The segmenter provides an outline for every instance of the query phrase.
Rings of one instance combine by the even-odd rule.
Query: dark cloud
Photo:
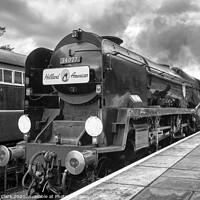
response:
[[[139,12],[142,8],[144,4],[144,0],[137,1],[127,0],[122,0],[124,1],[119,0],[115,0],[109,7],[106,7],[102,16],[102,17],[96,19],[90,20],[90,24],[94,31],[95,31],[100,34],[114,35],[118,34],[120,36],[128,25],[129,21],[133,16],[134,18],[135,13]]]
[[[73,1],[69,0],[60,0],[55,3],[59,4],[63,4],[66,8],[66,10],[62,17],[55,17],[53,21],[48,19],[42,14],[48,11],[45,10],[48,9],[48,5],[43,8],[42,12],[37,10],[30,6],[26,0],[4,0],[0,2],[0,25],[4,26],[8,29],[12,29],[16,31],[16,38],[23,38],[30,37],[34,38],[34,41],[37,46],[47,46],[47,48],[53,48],[60,39],[69,33],[74,29],[81,28],[86,31],[92,31],[100,35],[114,35],[121,36],[128,24],[130,19],[135,15],[133,14],[140,11],[145,4],[145,0],[140,1],[124,0],[125,1],[117,0],[108,2],[103,11],[98,10],[101,3],[95,5],[93,9],[88,10],[89,14],[84,15],[84,8],[87,12],[87,7],[83,7],[83,11],[79,13],[82,2],[81,0],[77,0]],[[74,8],[74,12],[67,12],[71,9]],[[77,14],[79,16],[79,20],[75,19]],[[54,15],[54,13],[49,13],[49,15]],[[55,6],[55,10],[57,9]]]
[[[1,15],[0,22],[0,26],[6,27],[6,29],[15,30],[15,33],[12,33],[12,35],[16,34],[16,39],[29,37],[33,37],[35,42],[37,46],[45,46],[53,48],[58,39],[56,38],[61,37],[62,37],[62,34],[66,32],[66,28],[61,25],[67,23],[67,19],[63,18],[60,22],[61,23],[52,23],[52,21],[48,20],[39,12],[31,7],[30,6],[26,0],[17,0],[19,1],[11,0],[4,0],[0,2],[0,11]],[[7,35],[5,34],[4,38]],[[49,14],[52,15],[52,13]]]
[[[188,41],[188,46],[189,46],[192,53],[198,61],[199,63],[200,61],[200,42],[199,37],[200,29],[200,25],[198,26],[194,26],[188,27],[189,31],[188,29],[189,34]]]
[[[145,19],[145,25],[146,27],[139,35],[136,42],[139,47],[141,53],[145,54],[146,56],[156,60],[158,62],[165,63],[171,65],[179,65],[180,67],[184,67],[191,64],[195,61],[200,63],[200,42],[199,37],[200,29],[200,25],[194,18],[190,17],[190,14],[198,14],[200,8],[191,1],[181,0],[175,1],[171,0],[169,1],[165,1],[159,9],[155,13],[155,17],[151,19]],[[176,15],[179,13],[182,15]],[[170,13],[170,16],[166,15]]]
[[[157,0],[153,1],[145,0],[117,0],[97,1],[91,1],[73,0],[68,0],[44,1],[38,1],[38,4],[43,6],[41,9],[36,8],[29,2],[37,2],[29,0],[0,0],[0,26],[6,27],[8,32],[14,30],[10,37],[16,41],[20,38],[22,40],[28,38],[32,38],[36,47],[42,46],[53,49],[60,40],[74,29],[80,28],[86,31],[91,31],[101,35],[113,35],[121,37],[126,36],[123,40],[128,41],[126,47],[133,50],[136,46],[140,54],[158,62],[169,64],[176,64],[180,66],[186,66],[191,64],[194,60],[200,63],[200,42],[199,38],[200,26],[198,19],[200,8],[197,3],[198,0]],[[125,33],[127,29],[134,30],[135,26],[142,26],[140,33],[133,38]],[[5,37],[7,34],[0,38],[0,44]],[[50,6],[54,5],[56,7],[51,10]]]
[[[80,18],[77,22],[76,19],[73,15],[67,14],[62,18],[55,19],[54,23],[50,22],[52,21],[43,20],[41,15],[39,21],[38,18],[39,24],[34,24],[29,30],[28,34],[33,34],[36,39],[37,44],[44,45],[48,45],[48,47],[51,42],[51,46],[60,39],[71,32],[74,29],[80,28],[86,31],[91,31],[96,33],[100,35],[116,35],[121,36],[128,24],[130,19],[133,17],[134,13],[138,12],[145,4],[141,4],[146,0],[141,0],[139,4],[138,1],[123,0],[125,1],[116,0],[111,3],[106,5],[101,15],[98,15],[99,11],[98,9],[98,5],[91,10],[88,10],[89,14],[85,15],[79,12]],[[71,6],[75,7],[74,13],[76,13],[76,6],[81,6],[81,0],[72,1],[66,0],[64,2],[65,6],[66,4],[70,9],[70,5]],[[51,38],[51,40],[48,39]]]
[[[200,9],[196,3],[195,1],[187,0],[168,0],[163,2],[161,6],[157,11],[158,14],[161,15],[175,15],[184,13],[192,11],[192,12],[196,12],[200,11]]]
[[[19,33],[18,37],[23,36],[27,36],[31,31],[33,26],[38,23],[38,20],[41,19],[40,16],[35,13],[28,7],[27,2],[27,1],[20,0],[16,1],[10,0],[5,0],[0,2],[0,8],[1,18],[0,20],[1,26],[5,26],[7,28],[14,29],[18,31]]]
[[[146,30],[142,32],[138,38],[138,43],[140,47],[146,49],[150,54],[151,55],[156,55],[160,52],[166,52],[166,59],[174,60],[178,59],[176,57],[179,53],[182,47],[186,45],[188,45],[188,35],[189,37],[188,29],[185,25],[181,24],[175,25],[174,26],[164,25],[164,21],[156,19],[156,23],[153,23],[153,25],[149,27],[147,31]],[[161,29],[161,23],[163,27]],[[160,58],[158,59],[162,59],[164,58]]]

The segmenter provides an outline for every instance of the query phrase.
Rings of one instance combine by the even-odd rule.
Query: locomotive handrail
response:
[[[187,83],[193,86],[193,88],[198,89],[200,89],[198,86],[197,88],[193,81],[188,80],[183,77],[173,69],[168,66],[169,65],[158,64],[153,62],[146,58],[144,58],[147,63],[148,69],[149,70],[148,73],[152,73],[152,75],[157,75],[159,77],[160,74],[160,77],[164,78],[167,80],[179,79],[184,80],[182,83]],[[165,67],[163,68],[168,70],[169,71],[165,71],[161,69],[155,67],[157,66],[160,67]],[[150,71],[152,69],[156,71],[161,72],[157,74]],[[173,78],[169,79],[171,78],[166,79],[166,78],[168,78],[161,75],[165,75],[165,74]],[[171,72],[173,73],[170,73]]]
[[[115,52],[124,56],[129,59],[137,61],[137,62],[142,64],[146,64],[146,63],[143,57],[138,54],[135,53],[122,47],[115,43],[114,43],[111,41],[107,39],[103,39],[102,42],[102,53],[106,54],[107,53],[111,53],[111,55],[114,51]]]
[[[31,93],[31,96],[58,96],[58,95],[57,91],[56,93],[45,93],[47,94],[41,93]]]
[[[101,53],[101,50],[99,49],[84,49],[82,50],[76,50],[73,52],[79,52],[92,51],[100,51]]]
[[[122,53],[117,51],[113,51],[112,55],[118,55],[118,54],[123,56],[129,59],[134,61],[136,63],[140,65],[145,65],[145,63],[139,61],[133,58]]]
[[[187,83],[188,85],[186,86],[194,87],[192,88],[199,89],[199,88],[193,85],[195,84],[190,81],[184,79],[181,77],[178,81],[178,77],[174,77],[173,76],[174,75],[167,74],[169,73],[164,72],[161,74],[166,74],[173,77],[170,78],[163,76],[159,74],[154,73],[150,71],[148,71],[148,73],[157,77],[161,78],[162,76],[162,79],[169,80],[175,83],[180,82],[180,79],[184,80],[180,83]],[[154,69],[158,71],[159,71],[159,70],[149,66],[147,66]],[[177,78],[177,82],[176,80]]]
[[[37,142],[39,138],[47,127],[51,124],[54,119],[59,115],[60,111],[60,109],[55,109],[53,113],[51,113],[47,120],[47,124],[45,126],[40,132],[37,136],[34,141],[34,143],[38,143]]]
[[[148,71],[148,73],[150,73],[154,75],[159,75],[163,77],[161,78],[168,78],[163,76],[163,75],[167,75],[173,78],[171,78],[172,80],[175,79],[182,80],[184,82],[192,83],[190,81],[184,80],[181,76],[177,75],[174,74],[174,75],[171,74],[156,68],[149,65],[148,64],[148,68],[152,69],[159,72],[158,74],[151,72],[153,71]]]
[[[157,77],[161,78],[162,76],[162,79],[169,80],[172,82],[177,83],[179,83],[180,85],[180,79],[173,77],[175,78],[169,78],[161,75],[160,77],[159,74],[156,74],[152,72],[148,71],[148,73]],[[191,83],[182,79],[183,81],[181,83]],[[163,73],[165,73],[164,71]],[[168,75],[169,75],[169,74],[168,73]],[[176,80],[177,79],[179,80]]]
[[[58,93],[54,91],[53,92],[46,94],[48,93],[44,94],[31,93],[31,95],[29,95],[29,99],[33,101],[37,101],[42,98],[45,97],[57,97],[58,95]],[[36,97],[38,98],[32,98],[32,96]]]

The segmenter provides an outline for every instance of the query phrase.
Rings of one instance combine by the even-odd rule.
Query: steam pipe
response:
[[[43,155],[47,152],[45,151],[40,151],[36,153],[31,157],[28,170],[29,174],[35,179],[41,181],[42,179],[42,177],[37,176],[33,171],[32,167],[34,160],[35,162],[36,157],[41,156],[39,155]]]
[[[69,170],[65,169],[64,173],[63,173],[61,186],[63,194],[67,194],[66,184],[66,180],[68,171]]]

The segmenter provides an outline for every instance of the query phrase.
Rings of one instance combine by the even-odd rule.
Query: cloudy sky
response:
[[[123,46],[156,62],[167,64],[173,66],[180,67],[190,74],[200,79],[200,0],[0,0],[0,26],[6,27],[6,33],[0,37],[0,46],[9,44],[13,47],[15,52],[27,55],[35,48],[42,47],[53,49],[60,40],[74,29],[80,28],[86,31],[91,31],[101,35],[116,35],[124,40]]]

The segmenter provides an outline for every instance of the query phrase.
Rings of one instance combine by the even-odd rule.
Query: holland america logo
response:
[[[68,69],[64,69],[61,74],[61,78],[63,82],[67,82],[70,78],[70,73]]]

